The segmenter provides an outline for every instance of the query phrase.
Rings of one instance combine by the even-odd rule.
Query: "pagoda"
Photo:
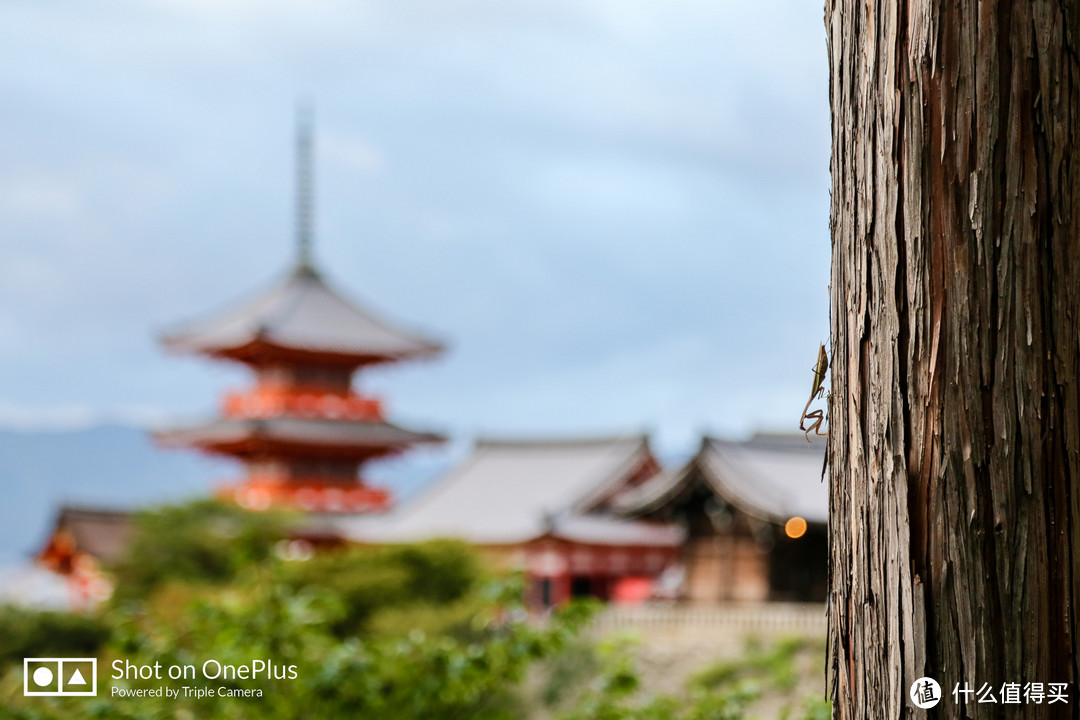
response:
[[[205,320],[189,324],[161,338],[166,349],[243,363],[254,372],[254,385],[245,391],[225,394],[221,416],[207,424],[158,432],[155,439],[167,446],[183,446],[238,459],[247,467],[243,481],[220,487],[218,495],[251,509],[285,507],[314,512],[341,513],[377,512],[388,509],[392,500],[388,491],[370,486],[363,478],[363,468],[371,461],[405,451],[416,444],[443,441],[438,435],[410,430],[386,421],[381,400],[353,389],[356,371],[385,363],[435,356],[443,349],[440,344],[383,321],[337,292],[313,265],[311,256],[312,182],[312,136],[310,123],[300,116],[297,145],[297,223],[298,255],[295,264],[278,283],[251,299]]]

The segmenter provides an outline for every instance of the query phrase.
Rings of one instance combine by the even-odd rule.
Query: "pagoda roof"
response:
[[[316,270],[306,263],[300,263],[283,279],[265,291],[210,318],[181,326],[163,335],[162,342],[169,350],[202,353],[245,361],[253,361],[277,355],[318,356],[336,362],[362,364],[436,355],[444,348],[439,343],[393,326],[347,299],[330,286]]]
[[[237,453],[286,446],[325,451],[338,454],[359,450],[395,450],[421,443],[441,442],[445,439],[437,434],[411,431],[383,421],[352,421],[283,417],[222,419],[200,426],[159,431],[154,434],[157,440],[166,446],[197,446],[214,452]]]
[[[721,499],[751,516],[780,524],[797,515],[810,523],[827,523],[829,505],[828,484],[821,480],[825,448],[824,440],[816,438],[809,444],[802,433],[792,435],[759,433],[746,442],[735,442],[706,437],[697,455],[681,469],[661,473],[638,486],[627,490],[615,499],[612,507],[622,515],[635,517],[646,516],[678,500],[696,483],[703,483]]]
[[[636,522],[589,513],[599,499],[604,498],[627,482],[652,456],[644,435],[591,440],[549,441],[478,441],[468,459],[412,502],[384,517],[345,519],[339,525],[345,535],[357,541],[379,543],[409,542],[442,537],[457,538],[480,545],[510,545],[548,536],[598,544],[633,545],[673,545],[679,540],[678,531],[654,523]]]

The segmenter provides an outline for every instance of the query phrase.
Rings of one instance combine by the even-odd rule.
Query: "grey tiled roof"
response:
[[[657,509],[674,497],[700,474],[720,497],[750,515],[782,524],[795,515],[814,523],[826,523],[828,516],[828,483],[821,480],[825,448],[824,438],[814,438],[809,445],[802,434],[790,435],[759,434],[744,443],[705,438],[698,454],[682,469],[660,474],[617,498],[614,504],[617,511],[633,517]]]
[[[693,479],[692,471],[696,459],[679,468],[665,468],[642,484],[628,489],[618,494],[611,503],[612,511],[624,516],[637,516],[659,509],[681,493]]]
[[[63,529],[70,532],[78,549],[104,562],[112,562],[118,560],[126,548],[133,529],[133,514],[127,511],[71,506],[61,506],[56,524],[57,529]]]
[[[669,536],[652,524],[580,517],[577,507],[603,490],[617,486],[650,455],[646,437],[638,436],[597,440],[558,442],[513,442],[479,441],[468,459],[413,502],[388,515],[377,518],[359,518],[343,521],[340,527],[347,536],[365,542],[406,542],[442,537],[458,538],[478,544],[498,545],[520,543],[549,534],[570,533],[600,541],[603,536],[620,544],[650,544],[666,542]]]
[[[443,350],[441,345],[422,336],[393,327],[348,300],[329,286],[317,272],[306,266],[299,266],[283,280],[257,296],[204,321],[192,323],[165,334],[161,340],[168,348],[179,351],[220,354],[258,342],[288,350],[387,360],[433,355]]]
[[[154,437],[165,445],[184,445],[221,446],[248,440],[267,440],[294,444],[338,448],[363,447],[375,448],[413,445],[417,443],[443,441],[442,436],[411,431],[386,422],[367,422],[278,417],[261,419],[222,419],[201,426],[160,431]]]
[[[553,537],[590,545],[626,545],[672,547],[677,547],[684,541],[686,533],[682,527],[673,524],[636,521],[607,516],[566,514],[552,519],[548,533]]]

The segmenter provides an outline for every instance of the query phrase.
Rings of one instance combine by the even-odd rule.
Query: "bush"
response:
[[[244,569],[271,556],[275,543],[286,535],[290,517],[279,513],[253,513],[234,506],[211,500],[200,501],[141,512],[136,515],[133,535],[123,558],[111,569],[116,579],[116,601],[145,599],[156,589],[170,581],[181,581],[198,584],[217,584],[231,581]]]
[[[711,667],[676,694],[648,694],[626,643],[600,642],[581,631],[596,605],[572,604],[539,621],[528,621],[521,578],[490,578],[477,554],[463,543],[444,542],[323,552],[308,560],[284,560],[273,553],[276,543],[288,534],[290,517],[252,513],[213,502],[201,502],[140,514],[130,552],[116,567],[119,599],[94,616],[0,608],[0,719],[49,720],[72,716],[150,720],[199,717],[215,720],[370,717],[382,720],[512,720],[537,712],[564,720],[739,720],[764,687],[785,696],[781,718],[817,720],[828,716],[828,703],[800,700],[792,691],[799,654],[810,649],[803,640],[784,641],[772,647],[750,646],[741,661]],[[21,658],[25,656],[92,656],[99,657],[99,679],[107,678],[110,660],[120,657],[136,665],[200,666],[209,659],[238,666],[258,660],[297,669],[296,677],[241,680],[116,680],[105,684],[135,688],[199,684],[260,690],[265,694],[239,702],[155,697],[115,699],[106,693],[92,699],[22,697]],[[530,704],[522,682],[529,668],[549,671],[538,677],[537,702]]]
[[[0,666],[16,663],[21,664],[23,657],[76,656],[93,656],[110,636],[109,626],[98,616],[56,612],[41,612],[9,606],[0,606]]]
[[[116,629],[105,656],[122,657],[136,665],[201,665],[208,657],[235,666],[264,658],[281,667],[296,666],[296,675],[285,679],[215,680],[212,686],[258,689],[264,694],[240,702],[156,697],[113,699],[105,693],[94,699],[23,698],[14,671],[0,678],[0,716],[34,720],[55,720],[71,716],[75,707],[80,716],[153,720],[178,717],[216,720],[369,717],[385,720],[509,720],[519,716],[515,690],[530,665],[563,647],[588,618],[575,606],[556,613],[543,628],[523,621],[521,582],[485,587],[484,600],[471,615],[472,637],[464,640],[444,635],[432,637],[414,629],[405,634],[341,639],[329,631],[341,610],[339,599],[328,590],[311,586],[295,589],[281,582],[278,572],[245,574],[239,581],[191,596],[168,623],[157,621],[146,605],[118,605],[107,611]],[[135,688],[193,684],[185,680],[112,681],[111,685]]]
[[[324,553],[304,562],[283,564],[287,584],[296,589],[307,587],[328,591],[340,599],[344,607],[344,615],[334,622],[332,629],[339,638],[362,634],[368,630],[377,614],[385,615],[378,624],[385,630],[402,630],[404,622],[415,621],[426,631],[441,632],[461,626],[460,618],[447,611],[480,586],[482,578],[475,552],[462,542],[435,541],[414,545],[379,548],[361,548]]]
[[[705,669],[691,680],[694,685],[706,690],[717,690],[730,686],[741,679],[749,679],[760,682],[767,682],[776,689],[784,692],[792,690],[796,682],[796,675],[794,663],[797,654],[807,646],[808,642],[805,638],[794,637],[781,639],[771,648],[763,649],[759,641],[753,638],[748,639],[743,656],[736,661],[718,663]]]

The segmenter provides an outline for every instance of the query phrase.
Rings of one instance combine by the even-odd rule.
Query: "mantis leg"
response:
[[[827,432],[824,433],[820,431],[820,427],[824,419],[824,410],[817,410],[817,411],[805,413],[801,422],[799,428],[805,432],[808,443],[810,432],[818,436],[828,436]],[[814,420],[807,428],[805,424],[807,420]]]

